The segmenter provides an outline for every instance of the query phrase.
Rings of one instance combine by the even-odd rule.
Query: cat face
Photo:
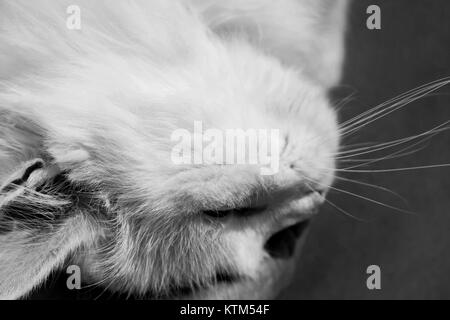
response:
[[[338,150],[339,136],[336,115],[326,98],[327,88],[338,78],[341,47],[343,4],[286,1],[270,15],[274,8],[269,2],[222,5],[218,2],[197,1],[168,4],[163,1],[138,2],[134,5],[120,4],[107,10],[103,2],[82,2],[84,32],[73,33],[48,27],[61,24],[60,7],[43,0],[38,25],[17,26],[18,21],[9,21],[9,35],[0,39],[6,49],[5,62],[28,61],[16,74],[1,73],[0,108],[0,156],[5,165],[1,172],[0,221],[0,297],[15,298],[26,294],[66,260],[81,266],[84,283],[97,283],[116,292],[152,298],[176,297],[213,298],[272,298],[289,278],[310,220],[322,202],[334,176],[334,156]],[[276,165],[270,173],[262,174],[262,164],[225,162],[205,157],[205,148],[211,147],[211,141],[197,140],[199,122],[203,132],[211,130],[226,137],[227,130],[271,132],[271,159]],[[192,162],[174,162],[180,143],[173,135],[181,130],[193,142],[182,150]],[[310,26],[311,19],[321,11],[341,31]],[[1,4],[5,12],[27,12],[28,4]],[[50,31],[48,48],[38,40],[36,26]],[[336,57],[313,49],[331,44],[336,44]],[[113,19],[121,30],[109,29],[104,19]],[[306,30],[296,28],[308,26],[317,38],[307,39]],[[304,42],[289,49],[289,42],[297,36]],[[319,30],[331,41],[324,43],[317,40]],[[275,20],[282,12],[288,20],[282,23]],[[244,151],[251,149],[251,139],[247,139]],[[13,39],[32,40],[25,44]],[[11,49],[21,48],[13,57]],[[242,19],[252,13],[254,19]],[[19,270],[18,265],[30,266]]]

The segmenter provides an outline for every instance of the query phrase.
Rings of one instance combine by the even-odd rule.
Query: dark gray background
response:
[[[398,212],[337,192],[332,192],[329,199],[350,213],[367,221],[359,222],[344,215],[327,205],[314,223],[293,283],[281,297],[288,299],[413,299],[450,298],[450,167],[397,173],[364,173],[344,176],[387,187],[407,198],[410,210],[418,213],[414,215]],[[341,118],[344,120],[417,86],[450,75],[450,0],[399,0],[371,1],[355,0],[351,6],[347,45],[347,59],[342,87],[337,90],[339,97],[356,91],[355,98],[341,109]],[[352,143],[372,141],[388,141],[420,133],[450,119],[450,85],[431,96],[411,104],[405,109],[376,122],[353,137]],[[450,133],[443,133],[434,138],[424,151],[399,159],[376,164],[370,168],[390,168],[445,163],[450,162]],[[338,183],[337,187],[398,206],[403,204],[387,193],[349,183]],[[366,29],[366,7],[374,3],[381,7],[382,30],[373,31]],[[366,288],[366,267],[373,264],[380,265],[382,274],[381,281],[382,290],[371,291]]]

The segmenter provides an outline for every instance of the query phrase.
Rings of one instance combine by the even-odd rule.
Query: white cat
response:
[[[327,188],[333,181],[335,156],[339,142],[337,118],[326,97],[327,90],[339,81],[343,56],[346,0],[245,0],[217,1],[205,0],[177,1],[157,0],[127,1],[79,0],[81,30],[66,27],[67,11],[72,1],[50,1],[0,0],[0,298],[13,299],[26,296],[66,262],[81,266],[83,283],[143,298],[273,298],[289,279],[300,246],[295,244],[297,237],[303,241],[307,222],[322,201]],[[180,128],[191,130],[194,121],[201,121],[206,128],[276,128],[281,134],[280,169],[275,175],[262,175],[255,165],[176,165],[171,160],[171,133]]]

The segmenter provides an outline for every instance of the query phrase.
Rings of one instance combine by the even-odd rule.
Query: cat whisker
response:
[[[412,90],[371,109],[341,124],[340,131],[342,136],[346,136],[356,131],[357,131],[373,122],[382,118],[402,108],[419,99],[424,97],[446,85],[450,83],[450,77],[445,77],[447,78],[440,79]],[[385,107],[392,103],[389,107]]]
[[[356,91],[347,96],[337,103],[334,104],[336,112],[339,112],[346,104],[355,99]]]
[[[341,172],[362,173],[380,173],[399,172],[406,171],[419,170],[426,169],[441,168],[450,167],[450,163],[447,163],[443,164],[430,165],[420,166],[411,167],[399,168],[380,169],[366,170],[359,170],[339,169],[331,169]]]
[[[436,134],[449,130],[450,127],[445,126],[450,123],[450,120],[449,120],[439,125],[434,128],[422,133],[408,137],[377,144],[377,145],[350,150],[337,153],[335,159],[339,159],[350,158],[357,156],[375,152],[394,147],[411,141],[424,136],[433,136]]]
[[[404,213],[411,214],[415,214],[417,213],[411,211],[392,206],[376,200],[348,191],[331,186],[324,186],[326,185],[322,186],[325,187],[335,191],[339,192],[358,198],[365,200],[378,205]]]
[[[366,111],[359,114],[348,120],[344,122],[340,125],[340,129],[354,122],[363,118],[371,113],[381,109],[389,104],[404,98],[412,94],[418,90],[420,90],[426,87],[442,81],[444,81],[448,78],[450,79],[450,77],[445,77],[444,78],[436,80],[405,92],[380,104]]]
[[[366,222],[366,221],[355,216],[351,214],[345,210],[341,208],[335,204],[325,197],[326,196],[321,195],[321,198],[327,203],[340,212],[347,216],[360,222]],[[313,191],[315,190],[307,183],[306,182],[307,187]],[[309,181],[313,182],[312,180]]]
[[[335,176],[336,179],[361,185],[365,186],[384,191],[393,195],[402,200],[405,204],[406,205],[408,205],[408,201],[403,197],[397,193],[388,188],[372,184],[361,181],[356,180],[342,177],[340,176]]]
[[[412,148],[424,143],[432,138],[439,133],[435,133],[415,143],[385,156],[380,158],[369,161],[356,165],[349,167],[344,168],[347,169],[354,169],[360,167],[369,165],[378,162],[390,159],[394,159],[402,157],[413,154],[422,150],[427,147],[428,143],[418,148],[411,150]]]
[[[411,151],[402,153],[400,154],[393,155],[393,154],[383,157],[377,158],[369,158],[349,159],[339,160],[339,162],[346,163],[363,163],[362,166],[365,166],[372,163],[384,160],[396,159],[410,155],[411,155],[420,151],[428,147],[428,143],[423,146],[419,148],[417,148]]]

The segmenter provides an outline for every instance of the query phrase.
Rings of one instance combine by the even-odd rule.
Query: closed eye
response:
[[[246,216],[260,213],[266,210],[268,206],[266,205],[262,205],[264,206],[245,207],[239,208],[235,208],[223,210],[210,210],[202,211],[202,213],[208,216],[215,218],[222,218],[233,215],[240,216]]]
[[[215,218],[223,218],[234,215],[235,216],[242,216],[240,217],[258,214],[264,212],[270,206],[267,204],[261,204],[246,207],[240,207],[232,208],[221,210],[203,210],[202,213],[208,216]],[[302,197],[306,197],[312,195],[316,193],[324,198],[325,190],[319,189],[311,189],[306,191],[305,191]]]

